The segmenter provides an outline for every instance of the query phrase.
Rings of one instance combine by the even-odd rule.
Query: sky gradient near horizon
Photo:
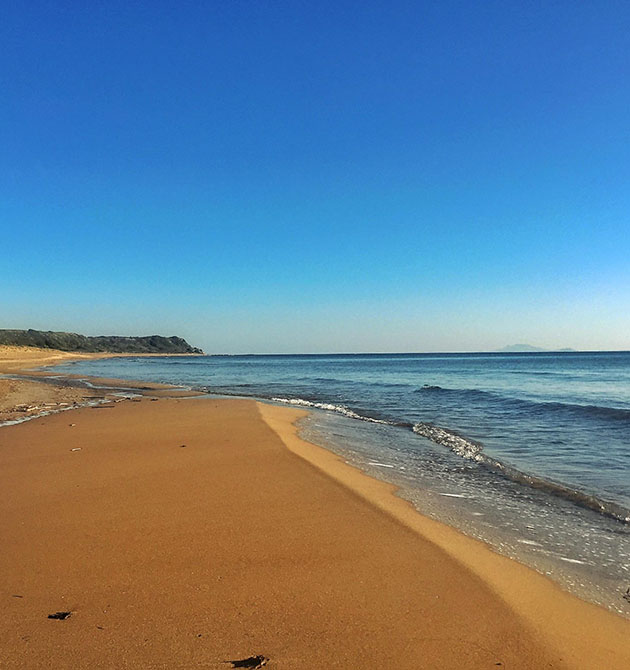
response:
[[[96,2],[85,6],[71,2],[4,3],[0,28],[2,48],[0,124],[0,328],[37,328],[99,334],[178,334],[209,352],[481,351],[521,341],[546,348],[630,349],[630,4],[623,2],[444,2]]]

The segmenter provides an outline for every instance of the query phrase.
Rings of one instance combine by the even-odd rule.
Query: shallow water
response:
[[[409,500],[424,514],[455,527],[469,535],[487,543],[500,553],[512,557],[550,576],[564,587],[583,598],[599,604],[625,616],[630,616],[630,608],[622,596],[630,582],[630,526],[540,490],[525,486],[490,470],[478,462],[468,461],[428,440],[411,435],[404,429],[387,425],[369,425],[327,412],[314,410],[310,416],[301,422],[301,434],[305,439],[329,448],[371,475],[400,487],[399,495]]]

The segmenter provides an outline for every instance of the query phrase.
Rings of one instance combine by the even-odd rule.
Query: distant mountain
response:
[[[553,350],[546,349],[527,344],[515,344],[513,345],[509,345],[497,350],[497,352],[508,353],[520,353],[543,352],[571,352],[576,350],[568,348]]]
[[[144,353],[177,354],[204,354],[201,349],[193,347],[183,339],[175,336],[167,337],[157,335],[137,337],[113,336],[86,336],[74,333],[45,331],[30,330],[0,330],[0,345],[27,346],[56,349],[60,351],[94,353],[100,352],[107,353]]]
[[[546,349],[527,344],[515,344],[511,345],[508,345],[498,350],[498,352],[511,353],[540,352],[542,352]]]

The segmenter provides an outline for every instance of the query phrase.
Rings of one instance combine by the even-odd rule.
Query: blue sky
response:
[[[630,349],[630,5],[625,2],[119,2],[58,2],[4,3],[0,32],[0,147],[0,327],[29,327],[99,334],[179,334],[211,352],[390,351],[465,351],[494,349],[513,342],[585,349]]]

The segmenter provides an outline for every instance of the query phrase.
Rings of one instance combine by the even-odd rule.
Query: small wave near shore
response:
[[[371,417],[361,414],[347,407],[330,403],[312,401],[300,398],[291,398],[273,397],[269,400],[289,405],[335,412],[349,418],[372,423],[409,428],[416,434],[449,449],[460,457],[481,464],[519,484],[540,490],[626,524],[630,524],[630,511],[622,506],[610,501],[603,500],[597,497],[562,484],[524,473],[513,467],[483,453],[483,444],[460,435],[454,431],[427,423],[415,423],[385,420]]]

